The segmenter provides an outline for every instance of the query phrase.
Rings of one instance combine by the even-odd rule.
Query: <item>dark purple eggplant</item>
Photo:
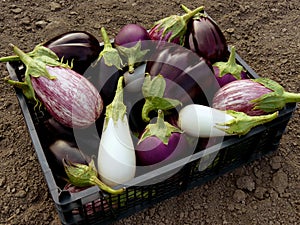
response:
[[[117,46],[121,46],[132,47],[139,41],[151,40],[148,32],[144,27],[139,24],[128,24],[124,26],[123,26],[116,36],[114,40],[114,44]]]
[[[96,61],[91,64],[93,65],[89,67],[83,75],[88,78],[94,85],[99,91],[105,105],[110,104],[114,97],[119,77],[120,77],[120,71],[123,66],[122,61],[119,54],[117,49],[114,48],[110,40],[104,27],[102,27],[101,32],[104,44],[102,49]]]
[[[188,28],[186,33],[185,42],[184,46],[190,49],[206,60],[212,64],[218,61],[222,61],[227,58],[228,54],[228,50],[226,40],[224,35],[219,27],[214,20],[211,19],[208,15],[199,13],[192,19],[188,25]],[[182,4],[182,8],[187,12],[191,11]]]
[[[67,175],[64,169],[63,160],[64,159],[65,159],[74,163],[78,163],[82,164],[87,165],[91,162],[91,158],[83,153],[74,143],[65,141],[65,140],[60,139],[58,140],[57,140],[48,147],[48,152],[47,150],[46,154],[48,157],[49,163],[51,167],[54,171],[53,172],[57,177],[62,178],[67,178]]]
[[[63,58],[63,62],[68,62],[73,64],[72,69],[80,74],[83,74],[93,61],[97,59],[101,50],[100,44],[96,37],[89,33],[85,31],[72,31],[60,35],[49,40],[42,45],[49,48],[54,52],[55,52],[60,59]]]
[[[73,64],[72,69],[78,73],[83,74],[93,61],[97,59],[101,50],[100,44],[96,38],[91,34],[85,31],[69,31],[71,32],[64,33],[55,37],[51,38],[51,39],[40,44],[48,48],[54,52],[59,58],[59,59],[63,59],[64,63],[68,62],[68,64]],[[19,56],[11,56],[7,57],[3,57],[0,62],[15,61],[19,60]],[[29,55],[32,56],[34,55],[34,52],[30,52]]]
[[[152,78],[160,74],[166,79],[166,88],[163,97],[177,100],[181,102],[182,106],[193,103],[198,104],[209,105],[212,101],[215,92],[219,89],[219,85],[213,73],[212,67],[208,66],[204,60],[191,51],[181,46],[170,43],[165,43],[165,44],[156,49],[156,50],[147,61],[146,72],[150,74]],[[142,109],[146,99],[140,98],[136,100],[134,105],[130,108],[129,117],[129,122],[131,129],[134,133],[141,133],[147,123],[142,118]],[[167,121],[172,119],[169,113],[176,115],[174,112],[178,109],[172,109],[164,114]],[[149,116],[150,118],[156,115],[156,113],[150,112]]]
[[[166,79],[166,87],[164,97],[179,100],[184,105],[191,103],[207,105],[212,101],[214,94],[219,88],[217,81],[214,76],[212,67],[208,66],[203,58],[198,57],[195,53],[185,48],[178,45],[171,44],[165,45],[157,50],[147,62],[146,70],[152,77],[160,74]]]
[[[111,188],[99,180],[97,170],[94,164],[94,160],[90,157],[86,155],[78,148],[73,146],[67,142],[63,140],[58,140],[49,147],[49,152],[52,154],[54,163],[52,167],[54,171],[55,175],[61,178],[78,187],[87,187],[91,186],[96,185],[102,190],[112,194],[120,194],[126,189],[122,188],[117,190]]]

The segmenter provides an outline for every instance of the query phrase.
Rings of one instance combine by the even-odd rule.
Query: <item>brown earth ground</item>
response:
[[[100,41],[99,28],[103,26],[111,36],[115,35],[123,25],[130,23],[139,23],[150,29],[153,22],[163,17],[182,12],[179,6],[180,2],[191,8],[204,5],[208,13],[215,19],[226,36],[228,44],[235,45],[238,53],[260,76],[269,77],[279,82],[287,91],[300,92],[300,0],[251,0],[204,1],[184,0],[180,1],[102,0],[72,1],[68,0],[32,1],[0,0],[0,57],[12,54],[8,44],[13,43],[27,51],[32,50],[35,45],[65,31],[76,30],[85,30],[95,35]],[[148,209],[117,222],[115,224],[215,224],[260,224],[265,225],[278,224],[299,224],[300,218],[300,137],[299,128],[300,124],[298,107],[281,141],[279,149],[274,153],[194,189],[160,203]],[[5,64],[1,64],[0,97],[0,224],[59,224],[59,220],[40,167],[13,88],[4,83],[2,78],[8,75]]]

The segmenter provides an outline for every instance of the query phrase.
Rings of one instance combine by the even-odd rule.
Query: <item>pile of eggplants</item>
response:
[[[239,107],[245,106],[257,108],[262,99],[276,101],[280,98],[281,104],[274,109],[267,108],[262,114],[272,113],[283,108],[286,103],[299,102],[299,94],[287,94],[279,85],[265,80],[259,82],[254,79],[250,80],[247,73],[235,60],[235,47],[229,48],[224,35],[217,23],[206,14],[202,6],[193,11],[181,4],[183,16],[172,15],[157,21],[148,29],[139,24],[129,24],[122,27],[115,37],[115,43],[102,27],[102,44],[99,38],[85,31],[71,31],[52,38],[38,45],[48,48],[54,53],[54,58],[61,62],[60,67],[70,66],[67,70],[72,70],[90,83],[99,93],[98,99],[101,108],[92,124],[80,127],[73,127],[68,123],[63,123],[51,111],[51,107],[46,108],[45,117],[39,119],[36,125],[39,137],[43,148],[57,178],[65,185],[64,181],[73,181],[73,185],[78,184],[82,185],[86,183],[77,181],[69,173],[73,171],[73,166],[79,170],[86,167],[95,176],[92,156],[97,156],[100,148],[99,143],[109,143],[104,138],[113,138],[116,133],[107,134],[102,138],[102,132],[107,132],[105,118],[110,114],[111,107],[118,111],[120,106],[114,104],[116,98],[123,105],[120,122],[125,114],[136,152],[138,166],[150,166],[176,158],[185,157],[189,154],[193,154],[194,149],[200,146],[204,149],[209,140],[210,126],[207,132],[199,134],[197,126],[185,133],[183,122],[188,120],[190,124],[197,124],[202,130],[203,124],[193,120],[201,118],[201,113],[210,112],[212,106],[226,126],[235,120],[235,110],[243,113],[248,111]],[[19,56],[0,57],[0,62],[10,62],[17,71],[22,63]],[[50,96],[43,93],[42,104],[56,107],[55,102],[69,101],[61,96],[49,103]],[[142,114],[146,101],[153,103],[147,115],[149,121],[144,119]],[[247,86],[248,90],[255,90],[255,86],[265,90],[252,97],[249,91],[243,94],[243,88]],[[96,183],[107,191],[114,194],[122,193],[122,190],[114,190],[102,183]],[[111,163],[104,163],[111,168],[102,168],[102,171],[114,170],[118,165]],[[35,59],[37,53],[33,50],[27,53],[29,57]],[[17,74],[27,73],[26,67],[23,63],[23,69]],[[252,115],[241,114],[242,118],[249,119]],[[249,101],[234,106],[235,101]],[[26,76],[18,78],[27,83]],[[44,109],[34,107],[31,112]],[[37,98],[33,96],[35,100],[40,101],[41,93]],[[122,120],[123,125],[127,127],[127,121]],[[121,135],[115,138],[124,143],[121,139]],[[270,107],[265,103],[260,103],[264,107]],[[245,134],[233,132],[229,135]],[[30,94],[39,93],[38,89]],[[276,117],[275,113],[269,121]],[[276,99],[271,92],[276,93]],[[135,162],[122,162],[123,164]],[[163,102],[162,106],[157,102]],[[239,81],[244,79],[249,81]]]

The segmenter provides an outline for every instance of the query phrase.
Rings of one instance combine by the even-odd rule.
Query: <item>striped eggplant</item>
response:
[[[221,110],[232,110],[245,113],[252,116],[261,115],[271,113],[279,110],[283,108],[288,103],[296,102],[300,102],[300,93],[294,93],[286,92],[282,86],[278,83],[268,78],[257,78],[255,79],[246,79],[233,81],[227,84],[218,90],[215,95],[213,99],[213,108]]]
[[[12,45],[15,54],[17,54],[26,67],[24,82],[9,80],[7,82],[17,87],[21,88],[24,94],[27,98],[35,103],[35,107],[42,104],[50,114],[55,119],[62,124],[68,127],[77,128],[82,128],[87,127],[94,123],[100,116],[102,112],[103,106],[102,98],[96,88],[84,77],[74,71],[67,65],[60,62],[59,63],[57,55],[47,48],[42,46],[37,46],[39,55],[32,57],[25,53],[16,46]]]
[[[204,7],[200,6],[192,11],[187,12],[183,15],[172,15],[161,19],[154,23],[152,27],[149,32],[151,39],[159,42],[163,41],[164,42],[168,42],[183,45],[184,43],[185,34],[187,31],[187,25],[194,15],[201,11],[203,11]]]

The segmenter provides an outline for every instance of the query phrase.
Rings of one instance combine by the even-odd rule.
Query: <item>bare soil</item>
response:
[[[277,1],[271,0],[251,0],[204,1],[186,0],[179,1],[115,0],[80,0],[76,1],[66,0],[34,1],[0,0],[0,56],[12,55],[8,44],[13,43],[27,51],[32,50],[35,45],[66,31],[77,30],[85,30],[95,35],[101,41],[99,30],[103,25],[112,38],[123,25],[130,23],[140,23],[149,29],[156,20],[169,15],[182,13],[178,4],[182,3],[192,9],[203,4],[207,12],[217,22],[224,33],[230,45],[236,45],[237,53],[261,76],[268,77],[278,81],[287,91],[300,93],[300,0]],[[148,209],[115,223],[116,225],[127,224],[233,224],[277,224],[299,224],[300,218],[300,122],[299,118],[300,112],[298,107],[289,123],[285,133],[282,138],[279,148],[276,152],[194,189],[160,203]],[[0,64],[1,77],[0,84],[0,200],[0,224],[59,224],[59,220],[36,155],[13,88],[5,83],[1,79],[9,75],[4,64]]]

